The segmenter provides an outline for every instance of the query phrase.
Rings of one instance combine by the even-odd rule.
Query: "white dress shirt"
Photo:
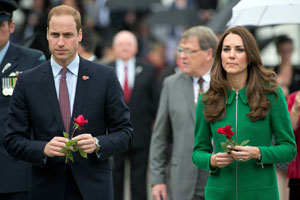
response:
[[[198,85],[198,81],[200,77],[193,77],[193,83],[194,99],[195,105],[197,104],[199,95],[198,92],[200,88],[199,83]],[[202,76],[203,80],[204,80],[203,83],[203,91],[205,92],[209,89],[210,79],[210,69],[207,73]]]
[[[125,62],[120,59],[117,59],[116,62],[116,73],[120,83],[122,87],[123,88],[124,88],[125,72],[124,67],[127,66],[128,78],[128,83],[130,88],[132,89],[134,85],[135,77],[135,70],[136,60],[137,59],[133,58]]]
[[[73,110],[74,101],[75,97],[77,81],[78,74],[79,68],[79,58],[78,54],[77,54],[73,61],[67,66],[68,70],[66,75],[66,79],[69,97],[70,107],[71,116],[72,116]],[[59,88],[61,73],[62,66],[59,65],[53,58],[53,56],[51,56],[50,62],[54,78],[57,97],[59,100]]]

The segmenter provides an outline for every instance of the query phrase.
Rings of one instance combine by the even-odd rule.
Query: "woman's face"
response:
[[[227,76],[238,75],[238,76],[242,75],[242,77],[247,77],[247,66],[248,64],[247,57],[244,45],[242,39],[239,35],[230,33],[224,38],[221,55],[223,69],[227,72]]]

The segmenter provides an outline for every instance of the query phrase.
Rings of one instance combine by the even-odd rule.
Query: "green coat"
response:
[[[237,96],[235,91],[229,91],[228,101],[226,107],[226,116],[220,121],[213,123],[207,122],[203,114],[203,105],[199,99],[196,112],[195,135],[195,142],[193,152],[193,161],[198,168],[211,171],[205,189],[205,199],[210,200],[214,199],[219,200],[274,200],[279,199],[278,195],[277,182],[274,163],[287,162],[293,160],[296,155],[296,146],[286,102],[281,89],[277,89],[278,98],[273,94],[266,94],[272,104],[266,119],[253,122],[246,116],[250,111],[245,88],[239,90]],[[223,152],[220,143],[226,141],[225,135],[217,133],[217,129],[221,127],[225,127],[225,125],[232,125],[232,130],[236,134],[231,138],[240,144],[244,140],[250,140],[247,146],[255,146],[259,148],[261,152],[261,163],[253,159],[246,162],[239,161],[235,161],[223,168],[210,169],[210,160],[213,150],[211,139],[213,138],[215,142],[216,153]],[[272,147],[272,137],[275,136],[276,145]]]

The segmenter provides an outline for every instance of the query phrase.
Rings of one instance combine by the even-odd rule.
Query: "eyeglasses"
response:
[[[184,49],[180,47],[177,47],[178,54],[179,53],[194,54],[195,53],[201,50],[201,49],[196,50],[188,49]]]

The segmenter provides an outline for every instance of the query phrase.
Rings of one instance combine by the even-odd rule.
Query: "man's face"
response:
[[[289,42],[285,42],[287,43],[284,43],[278,46],[278,50],[277,51],[281,58],[281,62],[283,63],[290,62],[291,60],[291,59],[293,52],[293,44]]]
[[[2,50],[5,45],[6,45],[9,40],[10,34],[13,33],[14,29],[15,26],[13,22],[3,21],[4,22],[0,22],[0,50]]]
[[[78,45],[82,38],[82,31],[77,32],[76,25],[74,18],[70,15],[65,15],[55,16],[54,14],[50,20],[48,29],[47,30],[47,37],[49,45],[50,52],[52,53],[53,58],[56,62],[62,66],[66,66],[70,64],[75,57],[77,53],[78,49]]]
[[[207,69],[205,69],[201,66],[206,62],[207,62],[205,58],[207,55],[206,56],[206,51],[201,50],[199,44],[198,39],[195,37],[190,37],[186,39],[183,39],[179,44],[178,49],[179,57],[181,61],[181,70],[185,73],[191,76],[200,76],[204,75],[207,71]]]
[[[137,43],[135,37],[132,33],[126,31],[122,31],[115,36],[113,44],[113,50],[116,57],[117,58],[124,60],[122,61],[127,61],[136,55],[137,51]]]

